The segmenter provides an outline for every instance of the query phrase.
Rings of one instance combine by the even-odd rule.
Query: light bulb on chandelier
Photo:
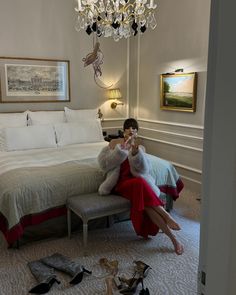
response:
[[[90,35],[93,31],[97,36],[112,37],[115,41],[119,41],[123,37],[128,39],[131,35],[135,35],[139,32],[144,33],[148,27],[155,29],[156,25],[157,25],[154,12],[157,6],[154,2],[154,0],[150,0],[150,3],[147,3],[147,0],[77,0],[78,6],[74,9],[78,14],[77,20],[74,28],[78,31],[83,29]]]

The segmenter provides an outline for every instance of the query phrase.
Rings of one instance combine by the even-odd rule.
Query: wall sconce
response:
[[[115,88],[117,89],[112,89],[108,90],[108,99],[117,100],[122,99],[122,96],[119,88]],[[111,108],[114,109],[118,106],[116,105],[124,105],[124,103],[122,102],[112,102],[111,104]]]

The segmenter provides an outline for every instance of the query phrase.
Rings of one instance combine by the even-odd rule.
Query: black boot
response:
[[[37,261],[33,261],[28,263],[28,265],[30,269],[31,272],[39,283],[39,284],[32,288],[29,292],[29,293],[38,294],[43,294],[47,293],[55,282],[57,282],[59,284],[61,283],[57,280],[56,275],[53,268],[49,267],[41,262],[40,260]]]
[[[47,265],[61,271],[66,273],[72,277],[72,279],[69,284],[77,284],[81,282],[83,278],[83,273],[91,274],[92,272],[86,269],[80,264],[61,254],[57,253],[56,253],[52,255],[41,259],[42,262]]]

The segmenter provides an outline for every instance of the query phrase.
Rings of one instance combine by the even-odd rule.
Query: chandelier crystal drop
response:
[[[85,30],[89,36],[93,31],[97,36],[112,37],[115,41],[119,41],[122,38],[128,38],[132,35],[137,35],[137,33],[144,33],[147,28],[155,29],[156,25],[157,25],[154,13],[157,6],[154,2],[154,0],[149,0],[150,2],[147,0],[77,0],[78,5],[75,10],[78,14],[75,26],[76,31]]]

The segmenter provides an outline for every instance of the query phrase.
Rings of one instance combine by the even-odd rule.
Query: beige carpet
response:
[[[23,295],[27,294],[29,289],[34,286],[36,282],[34,278],[31,274],[27,266],[27,261],[31,261],[58,252],[77,260],[87,268],[93,271],[93,275],[85,277],[79,285],[73,287],[68,284],[69,277],[58,272],[58,277],[61,281],[61,285],[54,285],[48,294],[54,295],[59,294],[72,295],[76,294],[87,295],[98,295],[106,294],[105,289],[104,279],[99,278],[105,274],[98,264],[100,257],[106,257],[113,260],[116,259],[119,261],[119,275],[124,275],[131,277],[133,270],[133,260],[141,260],[149,264],[152,268],[145,280],[145,287],[148,287],[151,295],[193,295],[197,294],[197,278],[199,235],[199,203],[191,192],[185,190],[180,199],[175,204],[175,208],[172,213],[182,227],[181,231],[177,233],[179,240],[184,244],[185,250],[184,255],[178,256],[173,252],[171,243],[165,235],[161,233],[156,236],[146,240],[137,237],[134,232],[130,222],[121,222],[116,224],[110,228],[93,230],[89,232],[89,243],[88,250],[90,254],[88,257],[83,257],[82,248],[82,233],[75,233],[70,240],[65,237],[51,240],[44,240],[23,245],[19,250],[15,249],[7,249],[5,244],[0,238],[0,295]]]

